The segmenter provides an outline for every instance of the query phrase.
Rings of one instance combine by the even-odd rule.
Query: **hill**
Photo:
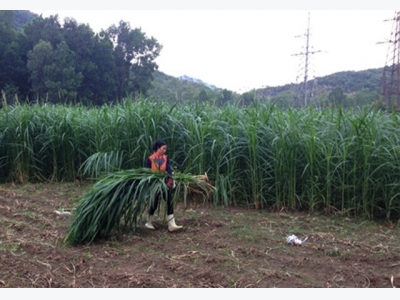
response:
[[[33,13],[28,10],[15,10],[14,13],[14,24],[16,29],[21,28],[27,23],[31,21],[36,17],[38,16],[37,14]]]
[[[207,102],[205,101],[213,102],[218,100],[222,95],[227,93],[227,90],[213,86],[213,85],[206,83],[199,79],[197,79],[187,76],[176,77],[168,75],[160,71],[155,71],[153,74],[154,79],[152,83],[153,87],[147,92],[148,96],[157,100],[161,100],[171,102],[176,102],[181,103],[194,101]],[[232,100],[239,97],[239,94],[231,92],[232,96]]]
[[[283,107],[293,107],[301,105],[296,101],[294,96],[302,87],[304,83],[293,84],[289,84],[249,91],[242,94],[238,94],[206,83],[199,79],[195,79],[188,76],[176,77],[171,76],[157,70],[154,74],[153,87],[148,93],[149,96],[157,100],[179,103],[183,103],[195,101],[205,102],[206,101],[216,104],[222,104],[228,102],[240,102],[245,105],[258,101],[273,101]],[[325,106],[332,102],[340,102],[346,106],[361,106],[373,103],[376,99],[376,95],[378,91],[383,71],[383,68],[379,68],[360,71],[344,71],[321,77],[309,81],[308,85],[313,94],[313,101],[318,101],[319,105]],[[343,94],[330,97],[330,94],[337,94],[338,90]],[[227,93],[229,97],[224,97]]]
[[[378,90],[383,71],[383,68],[378,68],[376,69],[369,69],[361,71],[346,71],[334,73],[330,75],[319,77],[309,81],[308,85],[313,88],[324,94],[328,93],[337,87],[342,88],[345,93],[352,94],[366,89],[369,92],[375,92]],[[261,95],[268,97],[273,97],[278,95],[280,93],[293,91],[304,83],[293,84],[292,83],[281,86],[269,87],[256,91]]]
[[[184,75],[177,78],[181,80],[189,81],[202,84],[213,90],[216,89],[217,89],[217,87],[213,85],[206,83],[199,79],[194,78],[186,75]]]

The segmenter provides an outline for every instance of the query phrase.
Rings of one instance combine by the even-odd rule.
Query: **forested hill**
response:
[[[351,94],[361,90],[366,89],[371,92],[377,92],[383,71],[382,67],[377,69],[371,69],[360,71],[344,71],[321,77],[309,81],[310,85],[315,86],[327,94],[336,87],[341,87],[347,93]],[[214,91],[202,83],[191,82],[184,80],[165,74],[161,70],[154,73],[153,87],[149,92],[149,96],[160,98],[160,99],[184,101],[186,99],[195,99],[202,96],[199,94],[204,90],[210,97],[214,98],[217,94],[221,94],[222,89],[218,88]],[[15,28],[21,28],[27,23],[33,20],[38,15],[27,10],[14,10]],[[261,89],[258,91],[268,95],[273,96],[283,91],[291,90],[295,84],[289,83],[282,86],[269,87],[265,89]],[[269,85],[266,81],[265,85]],[[234,96],[238,96],[233,93]]]
[[[209,102],[213,103],[226,102],[229,100],[239,100],[240,95],[222,88],[212,88],[200,81],[199,82],[176,77],[168,75],[158,70],[154,72],[153,77],[152,88],[147,92],[148,96],[158,100],[181,103],[198,101],[203,102]]]
[[[344,71],[317,78],[308,82],[309,86],[315,89],[314,93],[318,93],[320,97],[325,98],[335,89],[341,89],[345,94],[352,95],[357,94],[368,95],[369,100],[365,100],[368,102],[373,99],[379,88],[383,70],[382,67],[377,69],[371,69],[360,71]],[[193,100],[202,100],[219,99],[222,93],[228,91],[217,88],[213,90],[201,83],[197,83],[180,79],[158,71],[154,73],[153,87],[148,94],[155,99],[177,102],[185,102]],[[240,95],[230,92],[230,99],[235,101],[242,100],[246,103],[252,103],[256,98],[281,98],[280,95],[294,93],[301,83],[297,84],[290,83],[282,86],[268,87],[264,89],[253,90]]]
[[[21,28],[27,23],[31,21],[36,17],[38,16],[37,14],[33,13],[28,10],[18,10],[14,11],[14,21],[15,29]]]
[[[342,88],[345,93],[352,94],[364,90],[373,93],[378,91],[383,72],[383,68],[378,68],[376,69],[371,69],[360,71],[346,71],[334,73],[326,76],[316,78],[308,82],[308,86],[320,91],[320,93],[328,93],[337,87]],[[302,83],[295,84],[292,83],[281,86],[269,87],[257,91],[265,96],[274,97],[280,93],[293,90],[297,86]]]

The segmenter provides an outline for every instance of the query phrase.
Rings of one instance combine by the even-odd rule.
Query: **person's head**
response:
[[[152,150],[153,152],[157,152],[161,155],[165,154],[166,150],[167,150],[167,146],[165,142],[160,140],[157,140],[152,146]]]

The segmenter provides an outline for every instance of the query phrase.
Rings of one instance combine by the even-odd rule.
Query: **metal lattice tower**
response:
[[[319,50],[315,51],[310,49],[310,12],[308,12],[308,23],[307,27],[306,32],[303,36],[295,36],[298,37],[305,37],[306,39],[305,51],[295,54],[291,56],[302,56],[304,59],[304,69],[302,69],[302,74],[297,76],[296,81],[296,85],[297,87],[295,92],[296,98],[300,105],[306,107],[313,96],[316,90],[316,81],[314,77],[313,83],[310,87],[308,75],[309,71],[309,64],[311,55],[322,51]],[[298,82],[299,77],[303,78],[302,82]]]
[[[394,18],[385,21],[393,20],[393,27],[391,33],[390,39],[385,42],[380,42],[377,44],[389,43],[385,66],[384,66],[381,80],[378,92],[378,101],[384,106],[390,109],[400,110],[400,54],[400,49],[399,45],[400,35],[400,12],[396,10]]]

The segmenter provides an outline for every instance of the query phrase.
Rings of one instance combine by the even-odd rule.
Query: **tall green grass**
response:
[[[219,108],[202,104],[179,106],[166,103],[156,103],[144,98],[100,107],[64,106],[45,104],[6,106],[0,112],[0,178],[3,182],[54,181],[66,181],[89,178],[97,178],[111,172],[143,167],[145,159],[150,153],[151,144],[158,139],[164,140],[168,146],[167,152],[175,172],[198,175],[207,173],[217,190],[210,201],[217,206],[229,206],[234,205],[276,210],[314,210],[375,218],[397,219],[400,212],[400,119],[398,114],[364,109],[355,110],[335,108],[317,110],[313,108],[299,109],[281,109],[271,104],[258,104],[246,107],[230,105]]]

